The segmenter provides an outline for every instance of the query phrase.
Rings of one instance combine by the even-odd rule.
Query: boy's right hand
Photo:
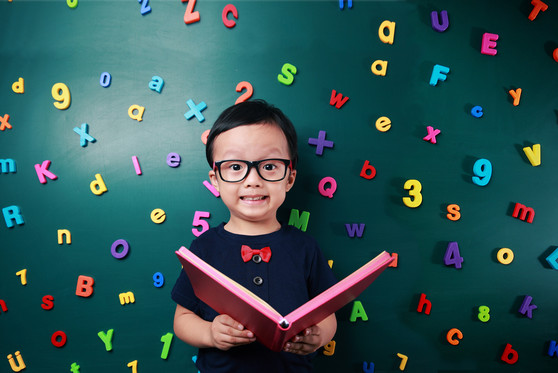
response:
[[[254,342],[256,339],[254,335],[251,331],[245,329],[243,325],[227,315],[218,315],[211,324],[211,338],[215,347],[221,350],[227,350],[233,347]]]

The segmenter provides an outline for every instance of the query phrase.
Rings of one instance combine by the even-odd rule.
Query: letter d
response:
[[[17,81],[12,84],[12,88],[13,92],[20,94],[23,94],[24,92],[24,80],[21,76]]]
[[[90,184],[90,188],[92,192],[96,195],[101,195],[106,192],[108,191],[108,190],[100,174],[96,174],[95,176],[95,180],[93,180]]]

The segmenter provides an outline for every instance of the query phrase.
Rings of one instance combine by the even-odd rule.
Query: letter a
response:
[[[93,180],[90,184],[90,188],[92,192],[96,195],[101,195],[106,192],[108,190],[100,174],[96,174],[95,176],[95,180]]]
[[[362,318],[363,321],[367,321],[368,319],[367,315],[360,301],[354,301],[352,311],[350,317],[350,322],[355,322],[358,317]]]
[[[386,43],[393,44],[394,40],[395,28],[396,24],[397,23],[386,20],[384,21],[383,21],[379,28],[378,33],[380,40],[384,43]],[[387,28],[389,32],[387,36],[385,33],[385,29]]]

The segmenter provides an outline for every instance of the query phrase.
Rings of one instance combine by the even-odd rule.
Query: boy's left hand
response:
[[[322,343],[321,330],[319,326],[315,325],[314,326],[307,328],[299,334],[294,337],[288,342],[285,345],[283,351],[289,352],[301,355],[306,355],[314,352],[321,347]]]

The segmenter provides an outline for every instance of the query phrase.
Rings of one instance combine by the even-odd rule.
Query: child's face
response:
[[[219,191],[222,199],[232,215],[226,229],[238,233],[248,234],[255,231],[274,231],[280,227],[276,217],[276,212],[285,200],[286,194],[293,186],[296,175],[296,170],[288,170],[285,178],[279,181],[271,182],[262,179],[258,174],[256,169],[252,168],[244,180],[237,182],[226,182],[222,180],[217,170],[210,170],[209,175],[210,179],[215,188]],[[235,160],[256,161],[273,158],[290,159],[287,141],[280,128],[271,124],[254,124],[240,126],[222,133],[215,138],[213,145],[213,159],[217,162],[225,160]]]

